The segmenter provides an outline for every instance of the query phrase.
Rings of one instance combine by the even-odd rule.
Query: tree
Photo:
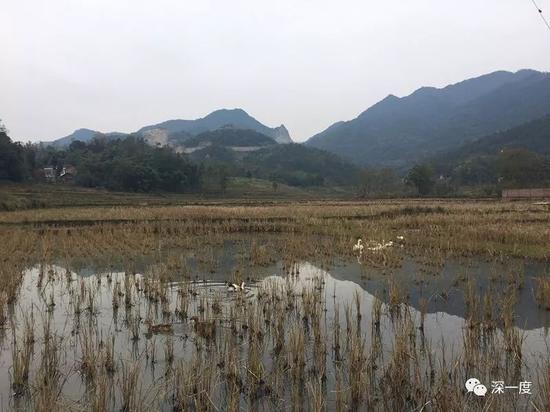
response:
[[[510,187],[534,187],[544,185],[550,178],[550,167],[547,160],[535,153],[525,149],[504,149],[499,153],[497,161],[497,169],[505,186]]]
[[[431,167],[427,165],[423,164],[421,165],[417,165],[410,169],[406,178],[407,184],[415,186],[419,194],[423,196],[428,195],[432,190],[435,184],[434,178],[433,177],[434,173]]]
[[[489,156],[478,156],[466,160],[455,167],[452,171],[453,180],[456,184],[470,186],[476,186],[486,184],[494,184],[497,180],[494,158]]]
[[[5,179],[15,181],[22,181],[26,176],[28,171],[26,170],[25,165],[24,149],[20,144],[12,142],[5,129],[0,122],[0,179]]]
[[[77,141],[72,142],[66,150],[58,150],[53,147],[35,147],[33,153],[37,155],[29,158],[29,165],[33,161],[40,167],[51,166],[59,170],[63,167],[70,164],[76,167],[77,173],[75,180],[76,184],[91,187],[103,187],[114,190],[145,192],[155,191],[182,192],[196,190],[200,183],[200,171],[198,167],[188,161],[185,155],[177,153],[170,148],[164,148],[151,147],[142,139],[133,135],[122,139],[107,138],[101,135],[97,135],[88,143]]]
[[[402,190],[400,179],[398,177],[392,169],[388,168],[377,169],[373,168],[365,168],[361,174],[361,180],[360,193],[362,197],[370,197],[382,195],[395,194]]]
[[[227,188],[228,182],[228,176],[225,170],[223,169],[224,168],[220,169],[219,181],[221,193],[224,194],[225,194]]]

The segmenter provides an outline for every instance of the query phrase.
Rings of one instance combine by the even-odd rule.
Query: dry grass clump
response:
[[[539,277],[537,278],[535,278],[535,286],[534,294],[537,302],[539,306],[545,310],[550,310],[550,279]]]
[[[33,311],[29,314],[23,313],[24,328],[22,337],[18,339],[16,332],[17,329],[12,317],[12,324],[11,326],[13,335],[12,362],[11,386],[15,395],[20,397],[28,388],[28,383],[30,371],[30,366],[34,351],[34,342],[35,344],[34,329],[35,325]]]
[[[46,314],[42,320],[43,327],[42,344],[40,356],[40,364],[37,370],[33,388],[34,410],[48,412],[54,410],[59,410],[62,406],[62,391],[68,375],[62,371],[62,350],[64,346],[64,342],[62,337],[56,335],[52,330],[52,323],[51,315]]]

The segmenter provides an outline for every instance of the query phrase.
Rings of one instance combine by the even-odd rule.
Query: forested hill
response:
[[[471,186],[490,185],[504,187],[547,187],[550,183],[550,114],[543,117],[508,130],[489,135],[450,151],[433,155],[426,163],[431,164],[437,173],[450,178],[456,186]]]
[[[185,141],[185,147],[194,147],[208,145],[214,145],[234,147],[249,147],[275,145],[277,143],[273,139],[265,135],[250,129],[238,129],[231,127],[227,127],[202,133]]]
[[[309,187],[314,186],[329,186],[352,187],[358,184],[361,170],[356,166],[341,159],[337,156],[328,152],[298,144],[276,145],[263,146],[257,150],[246,152],[240,152],[221,145],[211,145],[196,151],[189,155],[191,159],[205,170],[213,167],[225,171],[232,176],[257,178],[285,184],[291,186]]]
[[[241,109],[219,109],[202,118],[191,120],[178,119],[165,121],[157,124],[145,126],[132,133],[110,132],[108,133],[90,129],[79,129],[68,135],[43,144],[63,148],[68,146],[74,141],[90,142],[97,134],[109,139],[118,139],[130,135],[143,138],[150,144],[156,146],[165,146],[178,147],[183,145],[187,140],[203,133],[228,127],[251,130],[266,136],[281,144],[293,142],[285,125],[272,128],[261,123]]]
[[[306,144],[338,154],[363,165],[380,165],[402,167],[433,154],[434,150],[449,150],[486,135],[517,126],[550,113],[550,74],[529,70],[524,70],[514,73],[501,71],[471,79],[440,89],[425,86],[406,97],[400,98],[390,95],[352,120],[335,124],[309,139]]]
[[[173,148],[152,146],[140,137],[134,135],[116,138],[96,134],[89,142],[73,141],[68,147],[61,149],[52,146],[34,145],[22,145],[11,141],[5,131],[0,131],[0,180],[5,180],[65,184],[75,184],[80,186],[132,192],[224,193],[228,178],[259,179],[291,186],[312,187],[353,186],[358,183],[360,170],[330,153],[296,144],[279,145],[271,138],[251,130],[226,128],[197,135],[197,144],[208,142],[207,146],[200,146],[191,154],[178,153]],[[253,152],[236,150],[239,146],[249,149],[253,146]]]
[[[218,129],[228,125],[240,129],[249,129],[270,137],[279,143],[290,143],[292,141],[288,132],[284,125],[275,128],[271,128],[261,123],[242,109],[221,109],[213,112],[202,118],[193,120],[170,120],[157,124],[144,127],[137,131],[137,134],[144,134],[149,133],[154,130],[166,130],[170,135],[193,136],[209,131]]]
[[[253,171],[259,177],[283,182],[290,185],[305,186],[323,185],[330,186],[353,186],[358,183],[360,175],[360,169],[354,165],[341,159],[337,156],[322,150],[311,148],[298,144],[272,146],[249,154],[244,158],[243,163],[248,169]]]
[[[529,122],[502,132],[495,133],[465,144],[457,149],[435,156],[434,159],[441,163],[447,163],[451,164],[460,162],[472,157],[484,155],[494,155],[505,149],[518,148],[528,149],[541,155],[550,155],[550,114],[543,117]]]

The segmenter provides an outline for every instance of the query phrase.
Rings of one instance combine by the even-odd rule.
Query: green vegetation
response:
[[[550,115],[538,119],[508,130],[490,135],[464,145],[457,149],[435,155],[425,162],[417,165],[410,169],[407,175],[407,182],[416,189],[416,193],[423,195],[442,196],[497,196],[503,188],[533,188],[550,186]]]
[[[221,109],[213,112],[202,118],[193,120],[170,120],[157,124],[143,127],[135,133],[140,136],[144,132],[156,129],[163,129],[169,132],[169,137],[175,141],[183,142],[193,136],[206,132],[230,126],[239,129],[253,130],[276,140],[278,139],[284,142],[290,142],[291,140],[287,130],[283,125],[275,128],[271,128],[264,125],[241,109]]]
[[[221,109],[213,112],[202,118],[191,120],[186,120],[180,119],[174,120],[170,120],[157,124],[145,126],[133,133],[112,132],[103,134],[106,138],[121,139],[127,136],[132,135],[139,137],[145,137],[150,131],[161,131],[167,133],[167,138],[169,142],[175,146],[181,146],[189,139],[202,133],[223,128],[230,127],[243,130],[253,130],[271,138],[280,143],[287,143],[292,141],[284,125],[274,128],[267,127],[249,115],[243,109]],[[95,130],[81,128],[64,137],[56,139],[50,143],[57,148],[66,148],[74,141],[80,141],[88,143],[97,135],[102,133]]]
[[[136,135],[97,135],[87,142],[76,140],[62,150],[53,145],[22,145],[12,142],[5,131],[1,131],[0,179],[21,182],[74,184],[81,187],[144,193],[182,193],[209,196],[239,196],[239,190],[232,188],[234,182],[248,182],[252,190],[243,189],[241,195],[245,197],[254,195],[258,186],[254,181],[265,181],[270,193],[283,196],[300,192],[284,189],[290,186],[313,189],[316,193],[332,193],[336,187],[348,188],[343,191],[347,197],[358,182],[359,169],[326,152],[296,144],[280,145],[271,138],[255,131],[226,127],[218,130],[203,133],[188,140],[190,146],[208,141],[208,146],[189,154],[178,153],[171,147],[153,147]],[[17,199],[4,193],[1,200],[3,209],[34,207],[50,203],[35,199],[31,201]],[[260,151],[233,151],[232,146],[265,146]],[[309,194],[302,191],[307,199]]]
[[[21,181],[29,177],[31,168],[29,163],[28,148],[24,147],[20,144],[12,142],[8,135],[6,130],[0,122],[0,180]]]
[[[442,197],[462,196],[475,197],[499,196],[503,188],[550,187],[550,116],[545,116],[515,128],[490,135],[452,150],[428,157],[408,170],[401,168],[360,168],[328,152],[301,144],[276,144],[272,138],[253,130],[239,129],[229,126],[188,138],[186,147],[208,143],[205,147],[188,154],[178,153],[169,147],[152,147],[136,135],[97,135],[88,142],[74,141],[63,150],[54,146],[26,145],[12,142],[4,129],[0,129],[0,180],[41,183],[53,180],[82,187],[119,191],[162,194],[177,193],[197,197],[251,198],[255,196],[297,198],[301,192],[305,198],[341,194],[347,198],[351,194],[364,198],[427,196]],[[23,197],[2,193],[0,197],[0,207],[7,210],[56,204],[43,196]],[[60,179],[63,168],[74,168],[67,178]],[[47,180],[45,168],[49,168],[55,179]],[[233,150],[238,147],[256,146],[256,150]],[[302,190],[287,190],[290,186]],[[43,187],[38,192],[46,192]]]
[[[520,147],[545,155],[550,154],[550,114],[535,120],[507,130],[495,133],[465,144],[458,148],[438,156],[442,162],[458,163],[472,157],[495,154],[500,150]]]
[[[201,175],[206,183],[201,186],[211,192],[215,190],[216,182],[224,175],[233,177],[261,179],[301,188],[326,187],[346,187],[354,191],[359,183],[360,169],[327,152],[297,144],[283,144],[279,145],[272,145],[258,150],[247,152],[236,152],[227,147],[219,145],[212,145],[190,154],[190,159],[200,164]]]
[[[396,197],[407,193],[407,188],[404,183],[402,178],[391,168],[382,168],[378,169],[374,168],[365,168],[361,173],[359,192],[360,197],[367,198]]]
[[[283,183],[294,186],[354,186],[359,182],[360,169],[342,160],[337,156],[318,149],[310,148],[297,144],[279,145],[253,152],[246,156],[243,162],[253,176]]]
[[[408,184],[415,186],[419,194],[424,196],[430,194],[435,184],[433,177],[433,172],[431,168],[427,165],[415,165],[409,172],[406,179]]]
[[[454,187],[483,187],[498,190],[502,188],[531,187],[544,187],[550,185],[550,116],[545,117],[506,131],[497,133],[467,144],[456,150],[435,156],[431,162],[438,173],[448,176]]]
[[[89,144],[77,141],[73,142],[67,150],[58,151],[50,149],[36,153],[44,165],[50,164],[55,165],[57,170],[62,165],[74,165],[78,169],[74,180],[77,184],[87,187],[104,187],[108,189],[138,192],[165,191],[170,192],[190,192],[198,189],[199,181],[198,169],[183,156],[174,152],[168,148],[151,147],[142,140],[134,137],[111,140],[99,138],[95,138]]]
[[[541,155],[523,148],[505,148],[494,154],[473,156],[453,163],[443,163],[438,159],[432,162],[416,165],[408,172],[407,182],[416,188],[416,192],[421,195],[449,196],[464,195],[469,192],[475,196],[491,196],[498,195],[502,189],[515,188],[537,188],[550,186],[550,157]]]
[[[194,147],[209,144],[221,146],[234,146],[238,147],[255,146],[267,146],[277,144],[272,138],[253,130],[241,129],[236,129],[232,127],[226,127],[219,129],[202,133],[185,141],[185,147]]]

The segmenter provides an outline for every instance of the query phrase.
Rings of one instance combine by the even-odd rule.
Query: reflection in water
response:
[[[470,280],[479,295],[490,294],[497,299],[511,284],[515,286],[517,299],[514,309],[514,322],[516,326],[526,330],[550,326],[550,311],[541,309],[535,300],[534,293],[536,286],[535,279],[539,277],[548,277],[550,273],[550,263],[518,259],[488,260],[476,257],[459,259],[449,259],[440,267],[428,267],[410,257],[404,257],[399,268],[392,269],[390,277],[386,270],[371,268],[366,269],[354,259],[341,260],[327,269],[335,279],[354,282],[372,295],[379,296],[382,300],[387,301],[388,282],[391,278],[396,281],[403,293],[407,295],[409,305],[419,310],[423,299],[427,301],[426,313],[442,312],[464,318],[466,310],[465,294]],[[233,242],[227,241],[215,252],[216,270],[211,270],[200,263],[199,255],[190,251],[183,255],[188,272],[196,279],[223,282],[230,280],[236,270],[243,270],[246,280],[259,280],[267,276],[284,273],[282,261],[263,267],[239,268],[239,250]],[[82,264],[75,269],[79,276],[92,276],[99,273],[124,272],[127,268],[120,262],[112,264],[110,267]],[[151,257],[145,257],[133,262],[133,269],[139,273],[146,273],[152,265]],[[173,255],[182,258],[179,251],[172,251]],[[170,251],[164,259],[171,257]]]
[[[392,271],[391,277],[398,283],[400,288],[408,297],[408,304],[420,311],[420,301],[425,298],[428,303],[426,311],[432,313],[442,312],[464,318],[466,313],[465,294],[470,280],[479,295],[491,294],[497,300],[510,285],[515,286],[517,303],[514,309],[516,326],[526,330],[550,326],[550,311],[539,309],[534,296],[535,278],[549,274],[549,267],[547,263],[512,259],[504,262],[488,261],[477,258],[458,260],[448,259],[442,268],[438,268],[436,272],[426,272],[422,265],[410,258],[404,258],[400,267]],[[387,287],[389,276],[380,271],[371,270],[366,277],[361,266],[353,263],[342,262],[330,270],[332,277],[343,280],[350,280],[362,286],[365,290],[374,295],[381,293],[384,300],[383,290]]]
[[[137,360],[143,365],[141,386],[155,388],[160,394],[159,384],[169,373],[173,360],[191,360],[196,353],[205,350],[201,337],[207,330],[209,316],[217,322],[223,330],[235,329],[239,338],[245,344],[244,331],[253,327],[254,319],[243,321],[242,330],[236,328],[229,309],[233,303],[245,307],[257,299],[265,299],[266,291],[278,288],[303,296],[314,287],[322,293],[323,329],[330,339],[336,321],[349,331],[348,309],[360,308],[360,316],[357,326],[363,337],[365,347],[372,347],[374,338],[373,321],[377,316],[377,307],[383,314],[379,327],[383,363],[390,359],[397,345],[394,305],[407,314],[415,325],[421,325],[422,344],[432,348],[436,362],[448,362],[463,351],[464,336],[469,327],[466,320],[468,311],[466,295],[471,284],[479,296],[494,294],[495,307],[499,308],[498,295],[510,285],[511,272],[521,283],[517,289],[514,322],[522,332],[523,366],[524,376],[528,376],[541,358],[547,358],[547,327],[550,320],[548,313],[539,309],[533,296],[533,276],[546,273],[546,267],[536,263],[517,264],[476,261],[462,262],[447,262],[438,275],[423,273],[423,267],[411,259],[404,259],[402,266],[390,275],[374,270],[367,271],[354,261],[341,261],[326,272],[310,262],[297,263],[292,268],[292,274],[284,273],[282,261],[253,269],[247,274],[245,292],[228,291],[226,281],[233,280],[236,258],[229,246],[216,257],[220,263],[214,271],[206,270],[192,253],[186,256],[186,271],[194,274],[192,282],[175,277],[162,284],[148,275],[138,274],[130,276],[114,265],[107,270],[82,267],[76,273],[59,266],[38,266],[27,270],[22,283],[19,300],[13,308],[13,315],[18,337],[22,340],[24,319],[34,318],[36,349],[31,361],[29,381],[35,380],[42,361],[38,347],[46,338],[45,332],[60,338],[60,366],[63,373],[63,393],[69,405],[85,399],[89,390],[83,370],[83,354],[91,341],[96,340],[102,349],[111,341],[115,362]],[[32,407],[27,396],[13,397],[14,391],[10,384],[14,348],[9,329],[4,331],[0,356],[0,389],[2,408],[14,407],[27,408]],[[330,355],[326,361],[326,387],[335,387],[337,379]],[[137,262],[134,267],[141,273],[155,274],[155,267],[146,262]],[[171,410],[173,399],[168,396],[158,399],[158,408]],[[407,305],[394,301],[397,288],[406,297]],[[333,390],[327,394],[328,406],[339,402]],[[263,361],[267,370],[272,366],[273,359],[264,354]],[[113,395],[112,403],[119,405],[123,400],[122,395]],[[43,325],[51,315],[51,330],[44,332]],[[435,349],[446,345],[453,349],[447,352]],[[275,318],[277,314],[267,314],[265,319]]]

